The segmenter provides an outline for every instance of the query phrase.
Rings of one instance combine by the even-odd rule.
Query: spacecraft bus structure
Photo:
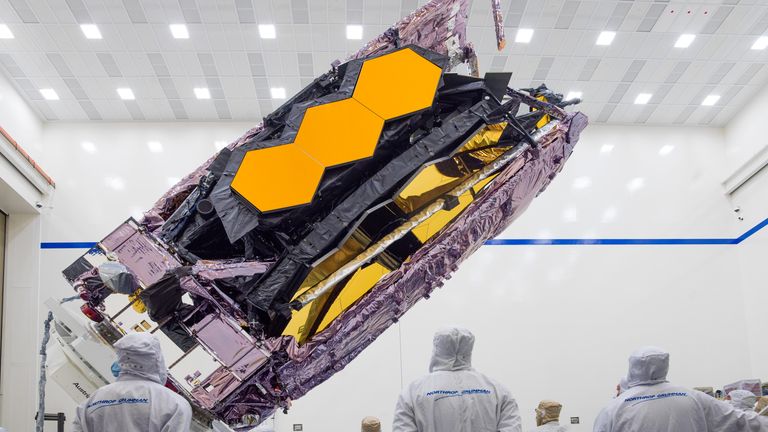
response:
[[[508,87],[510,73],[490,73],[481,78],[448,72],[462,61],[474,66],[474,55],[464,36],[469,0],[433,0],[375,39],[345,63],[334,66],[169,191],[140,221],[128,219],[63,272],[84,301],[81,310],[111,338],[132,331],[151,331],[160,338],[170,371],[168,386],[189,399],[202,423],[217,419],[237,428],[252,427],[277,409],[287,409],[292,402],[339,371],[415,304],[444,282],[463,260],[509,225],[562,169],[587,122],[584,115],[563,110],[570,103],[544,87],[519,91]]]

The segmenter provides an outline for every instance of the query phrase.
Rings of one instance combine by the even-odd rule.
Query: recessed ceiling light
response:
[[[286,97],[286,92],[285,88],[279,87],[281,88],[270,88],[271,97],[274,99],[285,99]]]
[[[126,100],[134,100],[135,96],[131,88],[119,88],[118,87],[117,92],[121,99]]]
[[[609,153],[613,150],[615,146],[612,144],[605,144],[601,146],[600,152],[603,153]]]
[[[258,26],[259,34],[262,39],[276,39],[276,30],[274,25],[270,24],[260,24]]]
[[[648,93],[642,93],[638,94],[634,102],[636,104],[641,104],[639,105],[647,104],[651,99],[653,95]]]
[[[189,39],[189,33],[186,24],[172,24],[169,25],[172,36],[176,39]]]
[[[194,88],[193,90],[195,95],[197,99],[210,99],[210,92],[208,88]]]
[[[9,27],[5,24],[0,24],[0,39],[12,39],[15,37],[14,36]]]
[[[59,100],[59,97],[55,90],[50,88],[44,88],[39,90],[39,91],[44,98],[44,99],[49,100]]]
[[[662,156],[665,156],[669,154],[674,150],[675,146],[673,145],[668,144],[663,146],[659,150],[658,154]]]
[[[226,147],[227,147],[228,143],[227,141],[219,140],[221,141],[216,141],[214,142],[214,146],[216,149],[216,150],[220,151]]]
[[[81,24],[81,29],[87,39],[102,39],[102,36],[98,27],[94,24]]]
[[[565,96],[565,101],[570,101],[576,99],[581,99],[583,94],[582,92],[578,91],[571,91]]]
[[[645,179],[641,177],[639,177],[632,179],[627,185],[627,189],[632,192],[636,191],[644,187],[645,183]]]
[[[362,39],[363,35],[363,27],[360,25],[347,25],[346,30],[346,38],[352,40],[358,40]]]
[[[599,34],[599,35],[596,42],[596,45],[605,46],[611,45],[615,37],[616,33],[612,31],[604,31]]]
[[[84,151],[88,153],[94,153],[98,150],[97,149],[94,143],[89,141],[83,141],[82,143],[81,141],[81,146]]]
[[[159,153],[163,151],[163,144],[157,141],[149,141],[148,143],[147,141],[147,146],[150,151],[151,152],[155,153]]]
[[[767,48],[768,48],[768,36],[760,36],[754,43],[751,48],[753,50],[763,50]]]
[[[720,97],[719,95],[709,95],[705,97],[705,98],[702,102],[703,107],[704,106],[712,106],[716,104],[719,101]]]
[[[690,46],[694,40],[695,40],[696,36],[692,34],[683,34],[681,35],[680,35],[676,42],[674,46],[676,48],[686,48]]]
[[[517,43],[529,43],[532,39],[534,33],[534,29],[530,29],[520,28],[517,32],[515,39],[516,44]]]

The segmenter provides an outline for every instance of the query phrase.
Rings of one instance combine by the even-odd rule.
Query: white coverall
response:
[[[669,354],[662,350],[650,347],[638,350],[630,356],[629,362],[628,389],[602,410],[594,424],[594,432],[768,432],[768,418],[760,418],[756,413],[737,410],[729,404],[715,399],[701,392],[673,385],[666,381],[669,364]]]
[[[737,409],[747,411],[745,410],[753,411],[755,407],[757,401],[757,397],[750,391],[746,390],[734,390],[729,393],[730,399],[730,404]]]
[[[167,370],[158,340],[151,333],[130,333],[114,344],[121,370],[117,381],[95,391],[91,397],[78,407],[73,426],[73,432],[98,432],[109,431],[132,432],[187,432],[190,428],[192,414],[190,405],[187,400],[164,386],[167,376]]]
[[[567,432],[567,427],[560,425],[559,422],[550,422],[543,425],[537,427],[530,432]]]
[[[517,403],[508,390],[499,383],[474,370],[471,365],[471,356],[474,340],[472,333],[465,329],[453,328],[439,331],[435,334],[433,352],[430,367],[430,374],[410,384],[401,394],[396,406],[392,432],[521,432],[521,422]]]

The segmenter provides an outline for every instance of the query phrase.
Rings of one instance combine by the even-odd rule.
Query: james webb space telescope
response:
[[[128,331],[150,331],[160,337],[171,374],[167,385],[190,400],[201,424],[217,419],[237,428],[256,424],[277,409],[283,408],[343,368],[420,299],[428,297],[475,250],[510,224],[561,170],[587,121],[581,113],[565,113],[562,97],[542,87],[521,92],[507,87],[510,73],[493,73],[481,78],[444,72],[472,55],[468,48],[449,49],[442,39],[424,43],[401,26],[399,34],[383,35],[359,55],[327,72],[169,191],[141,221],[127,220],[63,272],[85,302],[81,308],[102,340],[111,343]]]

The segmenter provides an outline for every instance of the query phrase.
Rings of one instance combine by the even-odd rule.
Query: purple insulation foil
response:
[[[537,158],[529,151],[507,166],[492,183],[490,187],[441,233],[422,246],[410,260],[381,280],[370,293],[346,311],[326,329],[300,347],[291,336],[267,340],[266,348],[274,354],[287,353],[287,358],[283,355],[274,355],[271,366],[272,373],[260,373],[249,380],[243,391],[237,393],[219,405],[216,412],[227,420],[235,421],[261,407],[267,410],[259,412],[263,417],[274,411],[267,401],[278,396],[278,392],[263,394],[261,389],[269,389],[274,381],[282,384],[279,395],[297,399],[345,367],[391,325],[420,300],[442,285],[447,278],[467,258],[487,240],[494,238],[522,214],[534,198],[545,189],[565,164],[588,121],[585,115],[578,113],[569,115],[545,137]]]
[[[503,20],[503,16],[501,10],[500,0],[491,0],[494,23],[496,35],[497,44],[497,48],[500,52],[505,47],[506,43],[504,31]]]
[[[588,121],[582,113],[566,114],[561,94],[507,89],[509,74],[490,74],[481,79],[443,75],[435,97],[441,110],[422,110],[401,118],[390,119],[376,150],[389,158],[356,173],[358,162],[330,179],[362,196],[339,194],[339,203],[333,200],[334,189],[329,187],[323,199],[273,215],[242,210],[243,203],[233,196],[227,204],[235,216],[225,221],[243,232],[231,241],[221,212],[211,200],[218,188],[239,166],[235,157],[285,137],[291,113],[298,115],[310,104],[336,94],[331,83],[362,67],[361,59],[326,73],[301,91],[313,95],[299,103],[288,102],[233,142],[167,191],[146,214],[139,225],[129,219],[99,243],[99,260],[83,256],[64,272],[86,303],[109,314],[102,301],[112,293],[101,280],[98,267],[104,259],[121,262],[143,286],[141,292],[125,300],[124,312],[132,301],[138,310],[142,301],[153,321],[162,322],[161,331],[184,352],[178,363],[196,347],[213,362],[202,372],[191,369],[170,378],[178,383],[190,376],[198,381],[179,390],[208,422],[212,417],[247,429],[339,372],[414,305],[444,283],[466,258],[512,223],[561,170]],[[374,207],[427,163],[437,164],[436,156],[453,155],[485,126],[502,124],[513,125],[519,120],[519,131],[537,129],[536,124],[551,122],[554,127],[538,139],[538,147],[516,153],[492,169],[501,171],[449,225],[396,260],[375,286],[322,329],[319,319],[293,334],[278,326],[282,318],[290,318],[295,291],[271,290],[275,280],[294,290],[308,277],[303,272],[330,256],[342,235],[353,235],[352,223],[379,223],[363,213],[379,211]],[[465,35],[471,0],[432,0],[395,24],[348,58],[352,61],[399,49],[430,50],[419,55],[445,71],[465,62],[473,75],[478,75],[477,58]],[[490,0],[499,50],[505,45],[500,0]],[[468,173],[451,174],[454,165],[444,164],[446,175],[461,179]],[[410,147],[395,151],[398,133]],[[513,133],[506,138],[519,144],[524,134]],[[454,108],[460,113],[436,124]],[[411,142],[419,125],[424,135]],[[332,281],[332,274],[323,274],[321,282]],[[403,209],[401,219],[416,216]]]

